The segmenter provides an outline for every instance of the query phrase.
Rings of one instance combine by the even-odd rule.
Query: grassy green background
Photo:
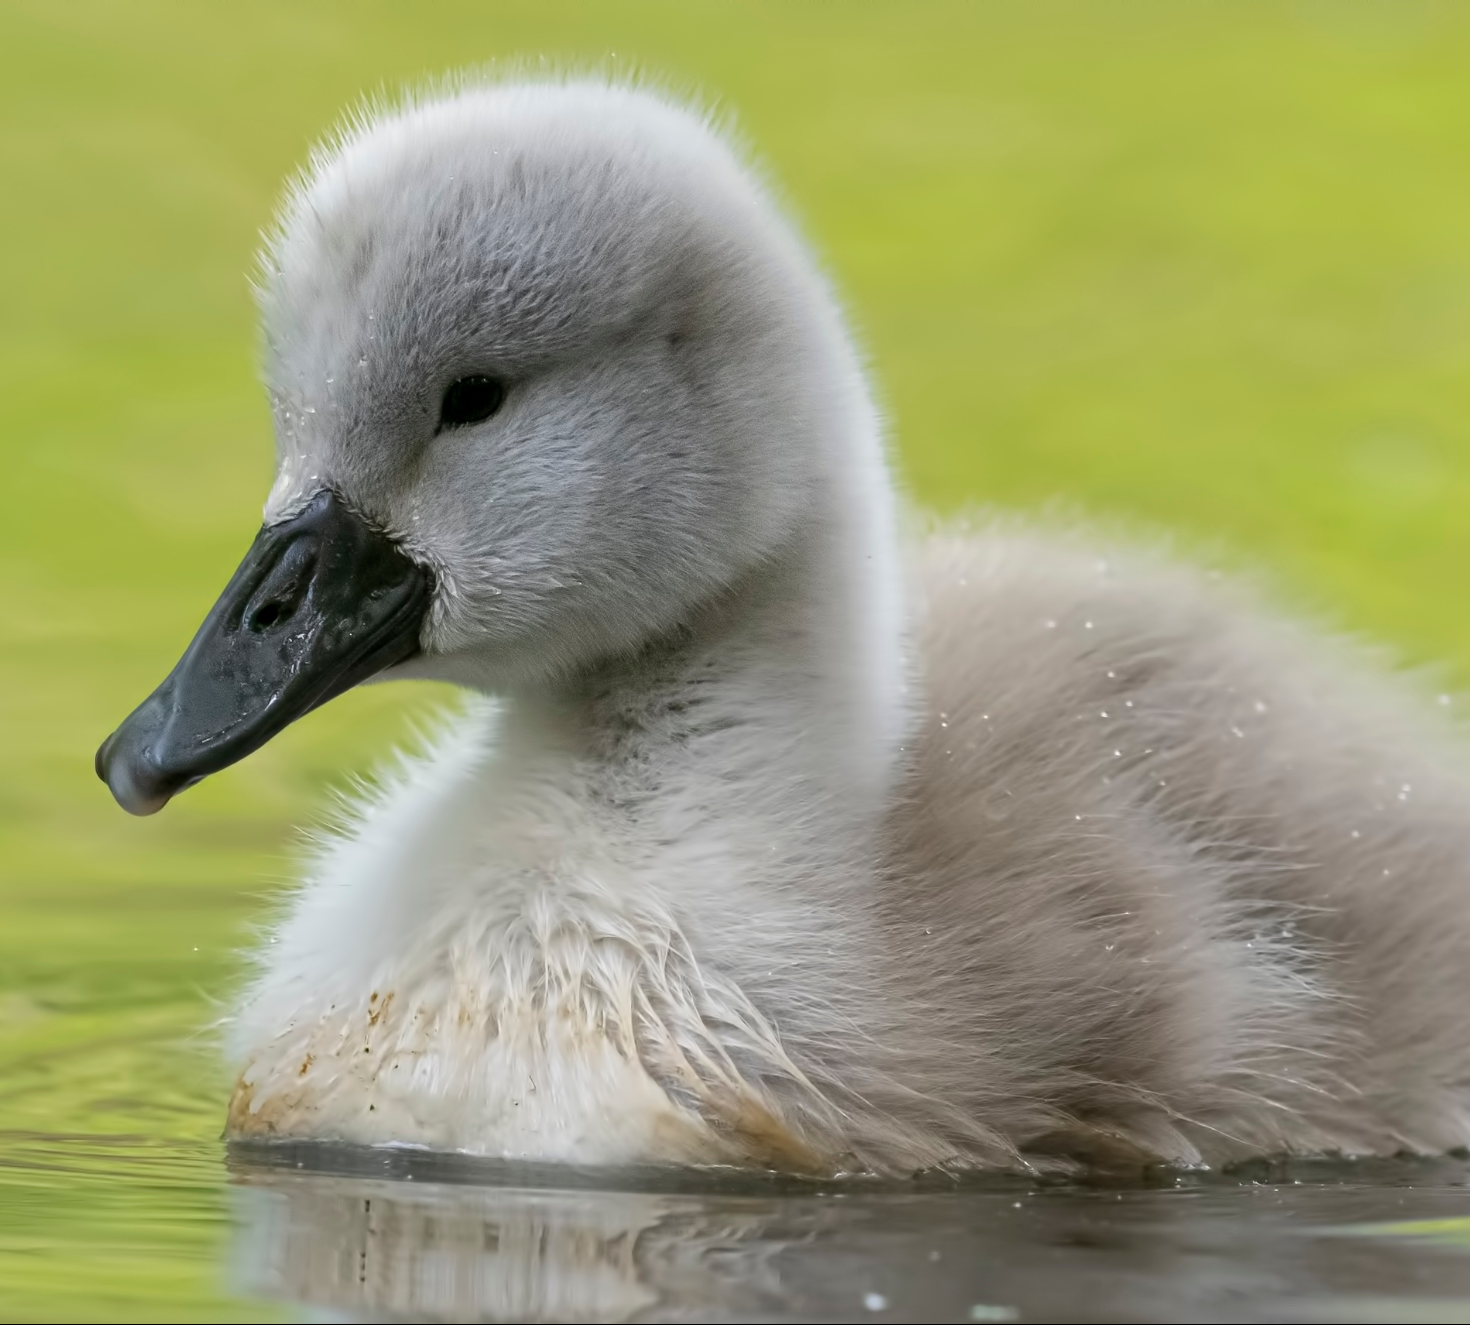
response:
[[[147,822],[124,817],[90,773],[95,744],[168,669],[252,535],[272,462],[245,272],[282,180],[348,102],[452,67],[515,56],[645,71],[735,113],[841,284],[891,418],[901,473],[920,502],[943,508],[977,500],[1027,508],[1053,498],[1178,533],[1273,574],[1289,594],[1462,680],[1470,670],[1470,195],[1470,7],[1387,0],[1380,4],[1030,3],[457,3],[2,0],[0,21],[0,1314],[17,1319],[228,1315],[215,1257],[226,1232],[215,1138],[224,1086],[204,1029],[241,968],[234,954],[287,871],[293,824],[311,817],[329,783],[364,768],[436,694],[388,688],[351,694]]]

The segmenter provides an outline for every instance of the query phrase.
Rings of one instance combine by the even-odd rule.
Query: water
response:
[[[610,1174],[318,1145],[224,1147],[145,1140],[13,1133],[0,1137],[0,1316],[16,1319],[136,1316],[151,1319],[710,1321],[1462,1321],[1470,1317],[1470,1163],[1460,1160],[1268,1167],[1234,1177],[1168,1176],[1130,1186],[1037,1185],[1014,1179],[901,1186],[826,1184],[647,1171]],[[178,1291],[200,1269],[215,1283],[210,1301]]]
[[[1129,1189],[1029,1185],[1014,1181],[905,1188],[765,1183],[626,1174],[613,1184],[595,1174],[522,1169],[427,1156],[297,1147],[234,1153],[237,1270],[253,1292],[352,1319],[537,1320],[1241,1321],[1465,1320],[1470,1314],[1470,1192],[1463,1162],[1300,1168],[1240,1181],[1173,1179]]]

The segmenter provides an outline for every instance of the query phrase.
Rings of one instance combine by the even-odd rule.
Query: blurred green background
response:
[[[919,502],[942,509],[977,501],[1025,509],[1052,499],[1177,535],[1219,560],[1264,569],[1290,598],[1464,680],[1470,673],[1470,300],[1470,7],[1413,3],[655,3],[251,2],[4,0],[0,5],[0,1079],[0,1316],[16,1319],[251,1317],[259,1308],[231,1302],[216,1262],[227,1229],[216,1139],[226,1084],[207,1030],[243,967],[237,954],[285,878],[295,829],[444,696],[400,686],[352,693],[147,822],[123,816],[90,772],[95,744],[166,673],[253,534],[272,462],[246,273],[282,182],[348,103],[453,67],[510,57],[641,71],[735,114],[841,285],[890,416],[901,474]]]

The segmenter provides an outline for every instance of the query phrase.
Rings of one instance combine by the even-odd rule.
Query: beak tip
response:
[[[109,788],[120,807],[131,815],[143,817],[155,814],[163,808],[171,798],[169,794],[155,791],[149,792],[138,786],[131,777],[125,773],[108,781]]]
[[[115,798],[120,806],[128,813],[136,817],[147,817],[155,814],[167,804],[169,797],[163,796],[147,799],[128,800],[114,792]]]
[[[139,778],[133,762],[126,757],[126,752],[116,750],[118,733],[113,733],[98,750],[95,761],[95,768],[99,778],[107,785],[118,805],[133,816],[145,816],[155,814],[165,806],[171,797],[171,793],[161,790],[156,779]]]

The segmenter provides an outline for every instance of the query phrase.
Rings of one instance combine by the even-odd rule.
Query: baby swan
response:
[[[939,536],[900,555],[879,424],[833,299],[779,213],[727,146],[698,119],[649,93],[584,81],[472,87],[358,124],[313,159],[266,254],[262,305],[280,464],[257,541],[182,661],[99,752],[98,769],[126,809],[145,814],[348,687],[375,674],[447,678],[481,697],[321,850],[233,1023],[240,1073],[227,1124],[233,1138],[319,1138],[583,1163],[743,1164],[795,1171],[906,1173],[929,1166],[1219,1164],[1259,1154],[1430,1152],[1470,1144],[1470,778],[1464,751],[1417,704],[1327,646],[1197,576],[1140,555],[1010,528]]]

